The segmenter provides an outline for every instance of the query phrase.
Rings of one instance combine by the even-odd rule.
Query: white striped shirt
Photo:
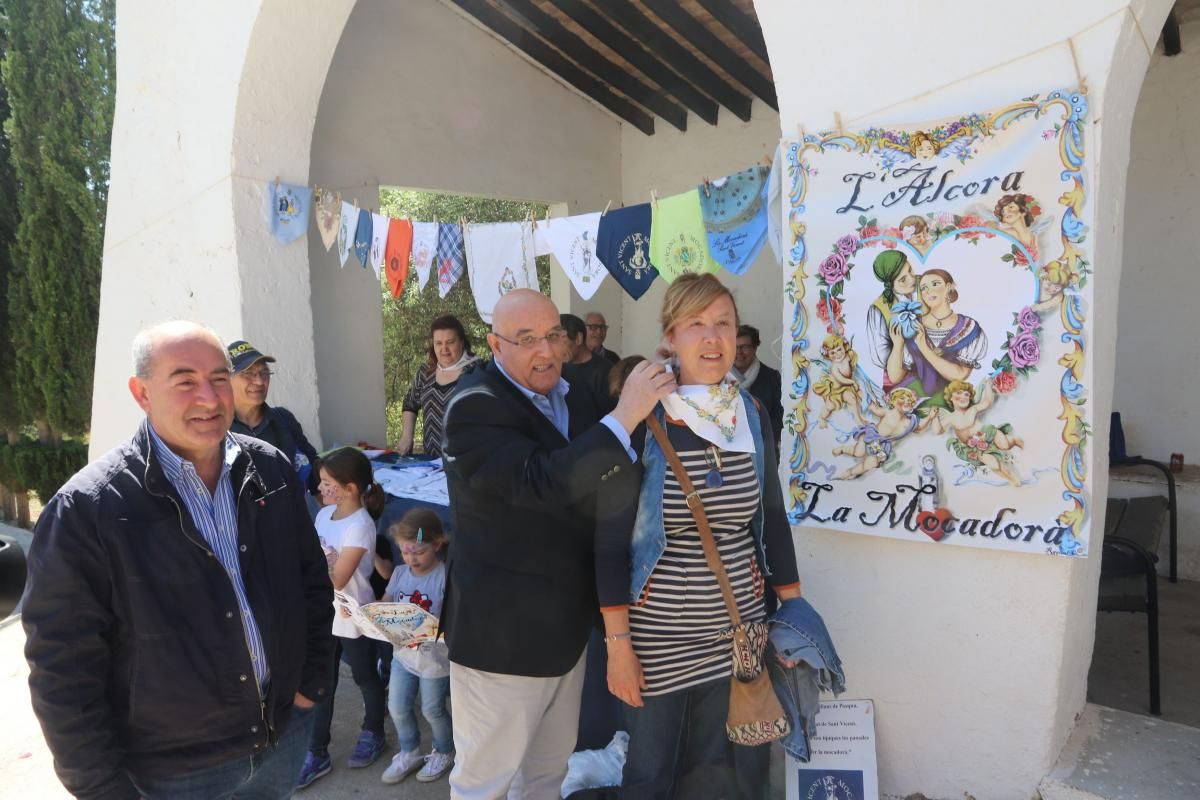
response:
[[[154,453],[161,463],[164,473],[183,501],[194,523],[225,570],[231,582],[239,606],[247,648],[260,692],[264,691],[270,674],[261,635],[249,604],[240,565],[237,520],[237,504],[230,474],[231,466],[242,451],[239,445],[227,434],[224,441],[224,457],[215,495],[210,493],[192,463],[175,454],[148,424]]]

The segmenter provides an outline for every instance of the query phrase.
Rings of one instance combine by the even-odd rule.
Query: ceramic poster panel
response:
[[[820,134],[785,143],[784,208],[789,254],[785,277],[790,382],[784,444],[791,521],[939,546],[953,544],[1021,552],[1087,556],[1089,499],[1083,452],[1091,432],[1085,359],[1090,340],[1091,274],[1084,136],[1088,107],[1083,94],[1058,91],[1030,97],[997,111],[905,127]]]

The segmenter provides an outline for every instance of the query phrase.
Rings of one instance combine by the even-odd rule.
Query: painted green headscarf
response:
[[[895,302],[895,294],[892,284],[907,262],[907,256],[902,252],[893,249],[885,250],[876,257],[873,263],[873,270],[876,277],[883,283],[884,287],[882,295],[885,301],[889,306]]]

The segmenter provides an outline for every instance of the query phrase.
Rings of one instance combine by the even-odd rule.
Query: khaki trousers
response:
[[[540,678],[490,673],[451,663],[450,677],[455,751],[455,765],[449,779],[452,800],[559,800],[561,787],[576,741],[586,657],[582,656],[573,668],[562,677]]]

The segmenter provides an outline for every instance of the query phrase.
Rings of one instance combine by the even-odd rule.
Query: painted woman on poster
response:
[[[988,338],[976,320],[953,309],[958,293],[953,277],[945,270],[931,269],[922,274],[918,281],[905,254],[897,250],[886,250],[875,259],[874,271],[884,284],[884,292],[867,310],[867,326],[873,361],[883,369],[883,384],[885,392],[895,387],[909,388],[920,398],[928,398],[933,406],[947,406],[941,392],[951,380],[967,380],[987,355]],[[918,292],[911,299],[897,298],[897,292],[914,285]]]

